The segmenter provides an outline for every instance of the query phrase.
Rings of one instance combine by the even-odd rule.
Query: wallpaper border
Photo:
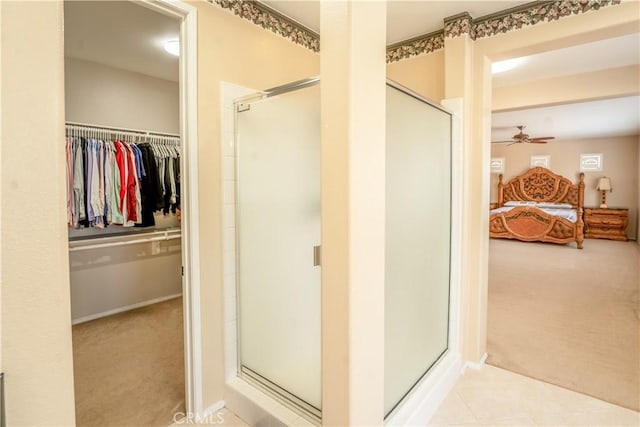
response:
[[[391,45],[387,47],[386,60],[387,63],[391,63],[416,56],[433,52],[444,48],[445,34],[444,30],[441,30],[423,35]]]
[[[295,21],[283,15],[258,1],[252,0],[205,0],[208,2],[219,6],[230,11],[234,14],[242,18],[246,19],[263,28],[288,39],[293,42],[317,53],[320,49],[320,39],[319,35],[310,29]]]
[[[569,16],[596,10],[607,6],[620,4],[622,0],[546,0],[544,1],[535,1],[516,7],[474,19],[466,12],[445,18],[443,29],[393,44],[387,47],[386,62],[391,63],[444,49],[445,38],[453,38],[468,34],[472,40],[498,35],[541,23],[554,21]],[[236,15],[317,53],[320,51],[320,37],[317,33],[256,0],[204,0],[228,10]]]
[[[505,33],[541,23],[554,21],[566,17],[600,9],[602,7],[619,4],[621,0],[550,0],[545,1],[537,1],[474,19],[467,13],[457,15],[444,19],[444,29],[445,37],[457,37],[468,33],[473,40]]]

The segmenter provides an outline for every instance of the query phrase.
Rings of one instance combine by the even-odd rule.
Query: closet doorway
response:
[[[192,410],[184,380],[190,378],[191,359],[184,354],[190,343],[189,282],[182,279],[190,270],[186,220],[191,216],[184,196],[189,194],[186,163],[184,88],[184,62],[179,59],[183,20],[157,5],[125,1],[65,1],[65,86],[70,278],[73,336],[76,419],[78,425],[169,425],[180,415]]]

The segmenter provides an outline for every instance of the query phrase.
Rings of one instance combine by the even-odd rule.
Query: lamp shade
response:
[[[602,191],[610,191],[612,190],[610,178],[606,177],[603,177],[599,179],[598,183],[597,190]]]

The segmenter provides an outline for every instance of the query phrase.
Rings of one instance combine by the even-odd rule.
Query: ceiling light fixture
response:
[[[492,74],[502,73],[503,72],[508,71],[515,68],[523,62],[523,58],[515,58],[507,60],[492,63]]]
[[[180,52],[180,45],[179,40],[169,40],[164,43],[164,47],[165,51],[175,56],[179,56]]]

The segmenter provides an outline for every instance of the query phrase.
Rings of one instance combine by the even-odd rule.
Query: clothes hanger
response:
[[[149,145],[154,155],[154,157],[158,158],[159,157],[159,153],[155,144],[154,139],[152,136],[149,136]]]
[[[169,144],[173,151],[176,159],[179,158],[180,155],[179,142],[175,140],[168,140]]]
[[[171,156],[171,154],[167,147],[162,139],[162,138],[159,137],[159,143],[162,148],[165,154],[165,158],[170,158]]]

